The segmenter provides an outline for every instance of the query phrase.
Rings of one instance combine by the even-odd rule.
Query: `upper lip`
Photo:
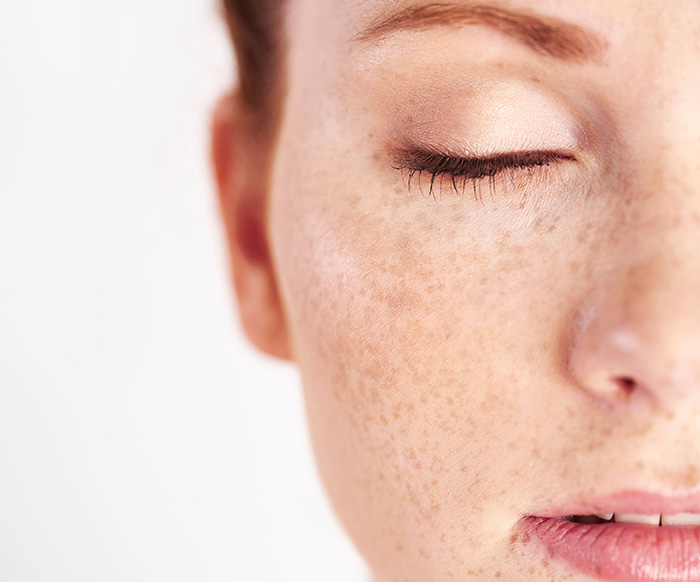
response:
[[[538,517],[558,517],[576,515],[593,515],[607,513],[629,513],[648,515],[660,514],[670,515],[682,513],[700,513],[700,490],[681,492],[674,494],[665,494],[642,491],[628,490],[583,501],[565,503],[559,506],[554,506],[534,515]]]

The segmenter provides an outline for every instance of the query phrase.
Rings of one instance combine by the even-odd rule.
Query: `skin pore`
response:
[[[521,528],[523,518],[634,489],[674,496],[697,490],[700,480],[700,71],[700,4],[695,0],[600,0],[484,2],[481,13],[463,11],[476,4],[458,0],[450,18],[405,22],[428,4],[397,0],[289,0],[285,22],[288,44],[283,109],[275,141],[256,140],[234,98],[223,100],[214,122],[213,151],[243,324],[252,340],[267,353],[296,360],[302,375],[310,430],[320,473],[337,514],[379,582],[592,580],[544,552]],[[560,44],[568,39],[588,48],[587,56]],[[532,40],[533,16],[546,34]],[[552,27],[566,32],[558,41]]]

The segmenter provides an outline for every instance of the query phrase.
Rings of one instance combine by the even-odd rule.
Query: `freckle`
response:
[[[684,475],[684,485],[689,486],[695,485],[697,483],[699,470],[696,465],[689,466]]]

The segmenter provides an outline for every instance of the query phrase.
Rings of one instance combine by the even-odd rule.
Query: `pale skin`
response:
[[[700,486],[700,27],[698,0],[623,0],[515,1],[499,5],[567,22],[595,35],[602,51],[590,61],[567,61],[537,51],[491,25],[455,24],[397,30],[371,40],[358,40],[358,32],[415,2],[380,0],[289,0],[287,82],[279,134],[273,145],[251,139],[248,119],[232,95],[221,102],[214,121],[213,154],[229,240],[241,318],[250,339],[266,353],[296,361],[302,374],[310,428],[320,473],[337,515],[379,582],[429,582],[453,580],[591,580],[549,557],[517,533],[518,522],[552,502],[598,496],[634,487],[663,492],[686,491]],[[473,183],[448,176],[412,173],[395,154],[418,144],[462,157],[527,150],[565,153],[546,166],[518,169]]]

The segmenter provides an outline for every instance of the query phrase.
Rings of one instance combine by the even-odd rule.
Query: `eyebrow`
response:
[[[576,25],[554,17],[537,15],[533,13],[504,7],[479,4],[461,4],[442,2],[436,2],[404,8],[387,17],[377,19],[354,38],[359,41],[377,41],[396,31],[405,30],[424,30],[437,26],[452,26],[481,25],[494,29],[526,46],[540,54],[558,59],[580,63],[589,62],[599,62],[606,45],[599,36]]]

